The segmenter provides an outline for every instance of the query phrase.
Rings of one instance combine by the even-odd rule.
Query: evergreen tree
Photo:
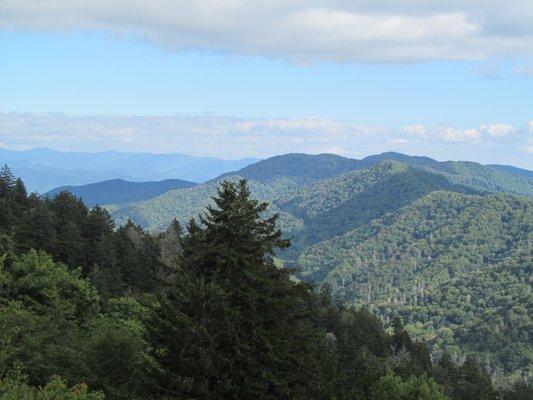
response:
[[[15,179],[13,174],[10,168],[5,164],[0,171],[0,198],[6,197],[11,193],[15,186]]]
[[[458,380],[454,386],[453,397],[458,400],[490,400],[494,399],[494,393],[490,379],[490,378],[479,366],[475,358],[469,355],[458,371]]]
[[[279,268],[273,263],[275,250],[289,245],[275,225],[277,216],[262,218],[267,205],[250,199],[250,192],[244,180],[237,183],[223,182],[214,201],[217,207],[208,207],[206,215],[201,217],[202,227],[193,222],[189,225],[189,235],[183,240],[182,281],[177,283],[177,289],[163,297],[155,320],[152,325],[155,343],[166,344],[157,350],[162,366],[167,372],[162,379],[167,390],[195,398],[270,399],[296,399],[316,395],[315,378],[319,370],[318,354],[325,344],[325,332],[317,327],[313,312],[316,298],[310,286],[292,281],[289,270]],[[183,359],[178,359],[177,354],[189,354]]]

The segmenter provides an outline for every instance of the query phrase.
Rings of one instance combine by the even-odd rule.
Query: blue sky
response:
[[[425,154],[441,159],[466,158],[483,162],[505,162],[531,168],[533,123],[533,14],[519,9],[528,2],[516,1],[520,17],[490,6],[481,15],[475,1],[449,8],[448,2],[427,2],[427,10],[413,12],[416,2],[404,2],[405,7],[390,7],[391,2],[363,2],[354,10],[341,1],[323,1],[311,8],[298,1],[290,1],[292,8],[275,4],[265,12],[236,1],[221,10],[218,2],[198,0],[199,6],[171,0],[136,1],[141,14],[119,12],[122,0],[112,2],[116,8],[94,1],[100,8],[85,9],[87,1],[46,0],[37,6],[30,0],[5,0],[0,7],[0,144],[12,148],[48,146],[60,149],[97,151],[109,148],[128,151],[180,152],[223,157],[263,157],[288,151],[331,151],[355,157],[388,150]],[[180,3],[189,19],[168,17],[162,12],[152,12],[157,4],[163,8]]]

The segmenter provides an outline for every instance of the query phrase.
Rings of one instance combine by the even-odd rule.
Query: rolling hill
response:
[[[177,179],[173,179],[151,182],[131,182],[120,179],[116,179],[96,183],[79,186],[65,186],[56,188],[43,195],[47,197],[52,197],[63,191],[68,191],[77,197],[81,198],[86,205],[93,208],[95,205],[116,204],[140,201],[152,198],[174,189],[179,189],[192,187],[198,185],[195,183]]]
[[[215,193],[219,182],[223,180],[231,180],[248,179],[254,197],[271,202],[278,198],[288,194],[306,183],[312,183],[327,177],[332,177],[349,170],[357,166],[358,161],[336,155],[326,154],[315,156],[300,154],[289,154],[260,161],[233,173],[226,173],[218,178],[188,189],[171,191],[152,199],[131,204],[120,205],[114,204],[107,207],[111,212],[115,220],[120,224],[124,223],[129,219],[149,230],[164,230],[174,218],[184,223],[201,213],[206,205],[211,204],[211,198]],[[290,231],[300,223],[291,214],[283,213],[282,218],[283,228]]]
[[[412,167],[395,161],[384,161],[371,168],[353,171],[303,187],[289,196],[275,202],[276,206],[281,210],[300,218],[303,222],[303,228],[296,234],[295,243],[296,247],[303,247],[342,234],[347,231],[369,222],[387,213],[392,212],[433,191],[444,190],[466,193],[475,193],[473,189],[463,186],[454,184],[441,175]]]

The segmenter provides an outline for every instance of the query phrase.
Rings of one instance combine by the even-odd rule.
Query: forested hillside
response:
[[[490,168],[501,171],[530,179],[533,179],[533,171],[515,167],[514,166],[506,165],[493,164],[487,166],[490,167]]]
[[[390,212],[394,211],[433,191],[446,190],[472,194],[474,190],[464,186],[453,184],[441,175],[414,168],[394,161],[384,161],[371,168],[346,173],[334,178],[321,181],[304,187],[276,201],[275,204],[282,210],[295,216],[303,221],[303,228],[295,232],[295,242],[299,248],[337,236]]]
[[[533,301],[531,278],[533,271],[533,200],[501,194],[482,197],[438,191],[430,194],[399,210],[349,232],[306,249],[297,260],[303,277],[315,281],[330,284],[335,292],[349,304],[367,304],[386,320],[397,314],[404,318],[415,337],[423,338],[435,353],[446,347],[465,353],[474,352],[483,361],[496,380],[506,375],[532,375],[532,351],[530,334],[533,327],[530,311]]]
[[[152,182],[131,182],[120,179],[115,179],[106,181],[78,186],[64,186],[53,189],[45,194],[46,197],[52,197],[63,191],[68,191],[73,195],[82,199],[85,205],[92,207],[99,205],[134,202],[149,199],[158,196],[171,190],[191,187],[196,186],[196,183],[177,179],[170,179]]]
[[[273,254],[290,245],[277,228],[277,217],[263,218],[267,205],[253,200],[245,182],[222,182],[212,203],[198,223],[191,221],[185,232],[175,221],[164,234],[152,235],[131,223],[117,230],[107,212],[100,208],[89,209],[66,191],[49,200],[26,194],[23,182],[14,179],[7,168],[0,173],[0,381],[0,399],[4,400],[201,399],[234,399],[415,400],[515,400],[530,397],[533,389],[521,378],[510,387],[495,390],[481,364],[472,357],[456,361],[448,352],[432,360],[424,343],[412,340],[397,317],[386,326],[366,308],[356,309],[337,302],[326,284],[320,291],[292,276],[293,271],[277,267]]]
[[[445,344],[459,358],[471,352],[482,357],[493,378],[499,381],[511,380],[521,373],[531,376],[531,319],[525,311],[532,307],[531,282],[524,278],[532,273],[531,242],[531,197],[514,197],[509,194],[530,193],[531,180],[474,163],[462,162],[438,162],[426,157],[415,157],[394,153],[387,153],[354,162],[327,155],[319,157],[299,155],[280,156],[254,164],[224,178],[235,181],[246,176],[254,197],[269,201],[271,205],[268,215],[279,213],[278,225],[292,238],[293,246],[276,255],[284,265],[301,270],[300,278],[320,284],[330,282],[336,294],[349,304],[369,303],[375,312],[386,320],[394,313],[400,313],[408,323],[408,328],[415,337],[426,340],[436,355]],[[108,207],[117,223],[124,223],[130,218],[144,227],[156,231],[164,230],[173,217],[185,223],[209,204],[219,182],[215,180],[192,188],[169,192],[156,198],[123,207]],[[397,236],[387,237],[383,226],[396,226],[392,221],[405,221],[396,227]],[[404,263],[416,263],[417,268],[403,276]],[[439,293],[421,300],[417,293],[419,285],[425,293]],[[326,163],[326,172],[320,174],[314,166]],[[381,254],[388,248],[394,248],[396,252]],[[431,210],[421,215],[415,210]],[[481,334],[483,330],[501,332]],[[446,268],[439,264],[448,259]],[[398,286],[397,278],[406,286]],[[506,211],[495,212],[498,207]]]
[[[262,182],[271,182],[283,179],[299,184],[311,183],[323,179],[338,175],[338,174],[359,168],[361,161],[344,157],[333,154],[324,154],[314,155],[294,153],[272,157],[250,165],[240,170],[235,174],[247,179]],[[233,173],[226,173],[221,178],[234,175]]]
[[[385,160],[392,160],[401,162],[408,165],[444,175],[448,179],[452,182],[470,187],[476,190],[488,192],[504,192],[518,194],[533,195],[533,182],[531,179],[531,171],[524,170],[517,168],[506,166],[485,166],[475,162],[457,161],[453,161],[439,162],[428,157],[414,156],[410,156],[399,153],[390,152],[368,157],[360,161],[363,168],[374,165]]]
[[[357,167],[359,161],[330,154],[314,156],[303,154],[289,154],[289,155],[274,157],[248,166],[234,173],[227,173],[218,178],[190,189],[170,191],[162,195],[146,201],[123,205],[114,204],[107,207],[119,225],[125,222],[129,219],[149,230],[158,231],[163,230],[175,218],[184,223],[201,212],[205,206],[212,203],[211,198],[214,194],[219,183],[224,180],[237,181],[244,178],[248,179],[254,197],[264,200],[271,201],[287,194],[304,184],[316,182],[321,179],[334,176]],[[299,224],[292,215],[284,215],[281,219],[285,222],[283,227],[290,230],[294,224]]]

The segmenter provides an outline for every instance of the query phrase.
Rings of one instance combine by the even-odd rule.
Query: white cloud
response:
[[[447,141],[458,142],[466,141],[475,139],[479,139],[481,137],[481,133],[476,129],[466,129],[462,130],[451,127],[445,127],[442,131],[442,138]]]
[[[0,5],[0,28],[42,31],[101,31],[119,35],[131,35],[171,49],[196,49],[283,58],[298,62],[323,60],[376,62],[385,61],[405,62],[440,59],[453,60],[481,59],[508,54],[517,55],[530,55],[533,51],[533,8],[530,0],[511,0],[503,2],[480,0],[410,0],[399,2],[380,0],[349,1],[345,0],[224,0],[1,0]]]
[[[291,152],[305,152],[312,153],[331,152],[356,157],[388,151],[400,151],[412,154],[427,155],[442,159],[474,159],[489,163],[502,162],[533,167],[529,152],[532,146],[533,120],[520,127],[512,128],[505,124],[483,124],[479,127],[459,128],[460,127],[413,124],[404,127],[364,125],[349,121],[339,121],[316,117],[289,119],[249,119],[226,116],[72,116],[62,114],[0,113],[0,141],[5,147],[19,149],[46,146],[62,150],[97,151],[113,149],[125,151],[171,152],[227,158],[262,157]]]
[[[513,126],[506,124],[493,124],[491,125],[483,125],[482,124],[481,129],[486,132],[491,136],[496,137],[501,137],[506,136],[513,131]]]
[[[402,128],[402,131],[407,133],[421,137],[427,137],[427,129],[424,125],[420,124],[416,124],[414,125],[406,126]]]

